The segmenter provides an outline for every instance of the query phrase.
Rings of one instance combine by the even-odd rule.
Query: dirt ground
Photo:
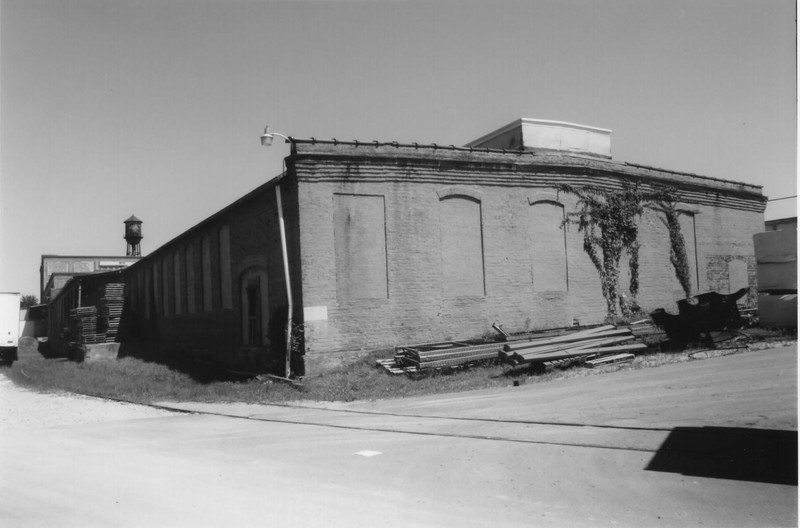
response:
[[[35,429],[50,427],[60,427],[101,423],[110,421],[171,416],[171,412],[144,406],[105,400],[67,393],[45,394],[21,388],[15,385],[5,376],[0,373],[0,434],[6,430]]]
[[[763,473],[738,471],[779,463],[784,470],[797,443],[797,347],[783,348],[548,383],[405,400],[302,407],[261,405],[166,403],[182,413],[62,394],[45,395],[23,390],[0,377],[0,523],[5,526],[166,526],[260,526],[425,527],[610,526],[624,527],[747,526],[797,526],[797,487]],[[752,443],[748,431],[763,431]]]

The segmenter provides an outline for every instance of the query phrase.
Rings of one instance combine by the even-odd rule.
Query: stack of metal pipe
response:
[[[603,355],[626,353],[647,348],[643,343],[629,343],[636,339],[630,328],[618,328],[613,325],[606,325],[554,337],[529,339],[506,343],[499,353],[500,360],[511,365],[516,365],[532,363],[542,363],[573,358],[582,358],[587,359]]]
[[[491,343],[468,341],[453,341],[449,342],[432,343],[415,345],[408,345],[396,347],[395,359],[398,364],[417,367],[419,369],[427,369],[460,366],[466,364],[492,360],[496,361],[499,353],[502,349],[504,343]]]

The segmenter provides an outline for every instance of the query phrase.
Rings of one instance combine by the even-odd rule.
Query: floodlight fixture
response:
[[[285,141],[290,143],[292,141],[290,137],[284,135],[279,133],[269,131],[269,126],[265,126],[264,132],[261,136],[261,145],[267,147],[272,145],[275,136],[282,137]]]

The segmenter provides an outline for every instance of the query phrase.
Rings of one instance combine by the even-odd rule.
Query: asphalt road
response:
[[[343,404],[311,404],[300,407],[163,403],[183,413],[86,399],[24,394],[6,381],[0,385],[0,520],[1,526],[461,526],[797,526],[797,350],[795,346],[634,371],[436,397]],[[9,409],[15,401],[29,409],[24,416]],[[64,419],[47,419],[53,412],[72,412]],[[114,412],[98,411],[116,405]]]

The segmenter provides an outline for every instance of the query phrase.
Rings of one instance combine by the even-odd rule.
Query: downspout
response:
[[[290,273],[288,263],[288,256],[285,227],[282,205],[280,186],[278,183],[275,188],[276,192],[278,214],[284,272],[285,272],[285,282],[288,305],[287,324],[286,328],[285,373],[285,377],[289,379],[291,372],[290,368],[291,360],[292,328],[293,318],[293,300],[290,279]]]

